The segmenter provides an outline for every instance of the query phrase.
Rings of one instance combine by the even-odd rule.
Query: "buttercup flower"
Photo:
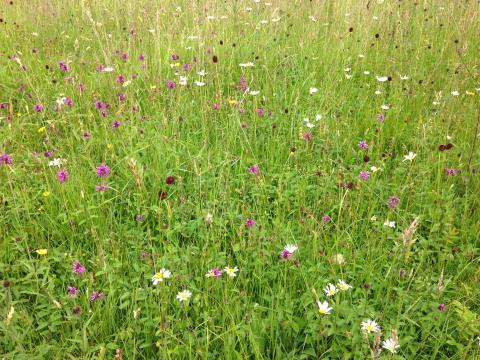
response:
[[[48,251],[47,249],[37,249],[36,252],[39,255],[47,255]]]

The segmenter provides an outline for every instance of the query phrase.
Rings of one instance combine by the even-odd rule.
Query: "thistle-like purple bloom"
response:
[[[360,179],[365,181],[369,179],[370,175],[371,174],[367,171],[361,171],[359,177]]]
[[[176,87],[176,83],[172,80],[168,80],[167,83],[167,87],[170,89],[174,89]]]
[[[119,75],[116,80],[117,82],[121,84],[125,83],[126,80],[124,76],[123,75]]]
[[[78,261],[75,261],[72,266],[72,274],[76,274],[80,275],[86,272],[86,268]]]
[[[322,218],[322,219],[324,223],[328,223],[331,219],[329,215],[328,214],[324,214]]]
[[[390,197],[388,200],[388,207],[392,209],[396,209],[397,208],[400,201],[400,199],[396,197]]]
[[[39,103],[37,104],[35,104],[33,108],[34,112],[37,112],[38,113],[43,111],[43,105]]]
[[[102,164],[96,167],[96,171],[98,176],[100,177],[104,177],[104,178],[108,176],[110,172],[110,168],[104,164],[102,162]]]
[[[367,140],[362,140],[358,143],[358,147],[362,149],[368,149],[368,147],[369,147],[367,142],[365,141]]]
[[[12,164],[13,162],[13,158],[9,155],[6,153],[4,153],[0,155],[0,164],[7,165]]]
[[[265,115],[265,110],[262,108],[258,108],[256,111],[257,116],[262,117]]]
[[[67,179],[68,181],[69,175],[67,169],[63,168],[61,169],[59,169],[57,173],[57,178],[60,183],[64,183]]]
[[[287,250],[285,249],[281,251],[280,256],[280,257],[284,259],[288,259],[293,256],[293,254]]]
[[[121,122],[117,120],[118,121],[116,121],[112,124],[112,128],[115,129],[121,126]]]
[[[67,285],[67,292],[69,296],[73,298],[74,297],[79,293],[79,289],[76,287]]]
[[[252,228],[256,223],[257,222],[253,219],[247,219],[246,221],[246,225],[248,228]]]
[[[106,296],[101,292],[99,292],[93,291],[90,297],[90,302],[93,303],[94,301],[103,299]]]
[[[96,191],[105,191],[110,189],[109,185],[96,185]]]
[[[448,176],[456,176],[457,174],[457,170],[453,168],[446,168],[445,170],[445,174]]]
[[[62,61],[60,61],[59,64],[58,63],[60,69],[65,72],[68,72],[68,64],[66,62]]]
[[[376,117],[377,121],[381,122],[383,123],[385,119],[385,116],[382,114],[377,114]]]
[[[248,169],[249,173],[250,173],[256,176],[259,176],[260,174],[260,169],[258,165],[253,165]]]

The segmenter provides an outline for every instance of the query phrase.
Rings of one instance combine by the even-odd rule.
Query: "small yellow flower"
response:
[[[111,150],[113,147],[114,146],[110,143],[106,145],[107,149]]]
[[[37,132],[41,133],[45,132],[45,127],[42,127],[38,128]]]
[[[175,67],[180,67],[180,63],[178,61],[176,64],[175,62]]]
[[[154,84],[150,86],[150,90],[151,88],[152,90],[157,88],[158,87]]]
[[[45,197],[47,197],[51,194],[50,193],[49,191],[45,191],[45,193],[44,191],[42,195]]]
[[[37,249],[36,252],[39,255],[47,255],[48,251],[47,249]]]
[[[466,91],[466,94],[472,96],[476,95],[475,94],[475,93],[468,91]]]
[[[237,102],[237,100],[231,99],[233,100],[229,100],[229,104],[231,105],[235,105]]]

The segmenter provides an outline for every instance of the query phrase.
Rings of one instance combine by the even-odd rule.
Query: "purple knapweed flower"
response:
[[[79,289],[76,287],[67,285],[67,292],[69,296],[73,298],[74,297],[79,293]]]
[[[84,132],[82,135],[83,138],[85,139],[89,139],[91,136],[91,134],[87,132]]]
[[[73,265],[72,266],[72,274],[76,274],[80,275],[86,272],[86,268],[78,261],[74,261]]]
[[[144,54],[140,54],[138,58],[140,61],[144,61],[145,59],[145,55]]]
[[[367,142],[365,141],[367,140],[362,140],[358,143],[358,147],[362,149],[368,149],[368,147],[369,147]]]
[[[13,162],[13,158],[9,155],[6,153],[4,153],[0,155],[0,164],[7,165],[12,164]]]
[[[110,189],[111,188],[107,185],[96,185],[96,191],[105,191]]]
[[[43,111],[43,105],[40,103],[36,104],[35,104],[33,108],[34,112],[37,112],[38,113]]]
[[[376,117],[377,121],[381,122],[383,123],[385,119],[385,116],[382,114],[377,114]]]
[[[246,225],[248,228],[252,228],[256,223],[257,222],[253,219],[247,219],[246,221]]]
[[[117,120],[118,121],[116,121],[112,124],[112,128],[115,129],[121,126],[121,122]]]
[[[221,276],[223,272],[221,269],[217,268],[213,268],[207,272],[206,277],[212,277],[216,278]]]
[[[106,296],[101,292],[99,292],[93,291],[90,297],[90,302],[93,303],[94,301],[103,299]]]
[[[98,65],[96,70],[98,71],[96,72],[103,72],[105,68],[104,65],[100,64],[101,65]]]
[[[119,77],[118,75],[116,81],[121,84],[125,83],[126,80],[124,76],[123,75],[119,75]]]
[[[128,53],[124,52],[121,57],[123,62],[126,62],[128,58]]]
[[[63,168],[61,169],[59,169],[57,173],[57,179],[60,183],[64,183],[67,179],[68,180],[69,175],[67,169]]]
[[[96,167],[96,171],[98,176],[100,177],[104,177],[104,178],[108,176],[110,172],[110,168],[104,164],[102,162],[102,164]]]
[[[262,117],[265,115],[265,110],[262,108],[258,108],[256,111],[257,116]]]
[[[252,174],[256,176],[259,176],[260,174],[260,169],[258,165],[252,165],[248,170],[250,174]]]
[[[73,100],[69,97],[65,97],[65,101],[64,102],[67,107],[72,108],[74,105]]]
[[[444,310],[445,312],[446,308],[445,304],[441,303],[442,304],[439,304],[437,308],[438,308],[438,310],[443,312]]]
[[[117,96],[118,100],[120,101],[124,101],[126,98],[127,97],[125,93],[119,93]]]
[[[212,107],[213,107],[214,110],[218,110],[219,108],[220,107],[218,103],[214,103]]]
[[[167,83],[167,88],[172,89],[174,89],[176,87],[176,83],[172,80],[168,80]]]
[[[85,91],[86,90],[86,86],[82,83],[81,82],[78,86],[78,91],[81,93]]]
[[[456,176],[457,174],[457,170],[453,168],[446,168],[445,170],[445,174],[448,176]]]
[[[68,72],[68,64],[66,62],[62,61],[61,60],[58,64],[60,69],[65,72]]]
[[[368,180],[370,176],[370,173],[367,171],[361,171],[359,177],[362,180]]]
[[[322,218],[322,219],[324,223],[328,223],[331,219],[329,215],[328,214],[324,214]]]
[[[388,207],[392,209],[396,209],[400,201],[400,199],[396,197],[390,197],[388,200]]]

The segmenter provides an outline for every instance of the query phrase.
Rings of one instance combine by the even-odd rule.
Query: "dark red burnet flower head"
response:
[[[159,191],[158,191],[157,195],[160,200],[165,200],[167,198],[167,194],[166,191],[162,190],[161,190]]]
[[[176,177],[174,176],[167,176],[165,180],[166,184],[169,185],[173,185],[176,181]]]

